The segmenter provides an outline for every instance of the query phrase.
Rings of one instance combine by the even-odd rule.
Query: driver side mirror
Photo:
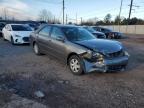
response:
[[[11,31],[11,29],[5,27],[5,29],[8,29],[6,30]]]
[[[6,29],[9,31],[11,31],[11,29]]]

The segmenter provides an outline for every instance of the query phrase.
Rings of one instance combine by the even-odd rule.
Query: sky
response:
[[[25,20],[29,19],[33,20],[37,20],[39,14],[42,9],[45,9],[49,11],[57,18],[61,20],[62,20],[62,0],[0,0],[0,15],[4,15],[3,14],[4,9],[6,9],[8,15],[20,20]],[[76,18],[76,14],[79,22],[81,17],[85,20],[96,17],[99,21],[100,20],[104,18],[106,14],[110,13],[112,15],[112,19],[114,19],[119,13],[119,11],[121,0],[65,0],[65,12],[68,16],[68,21],[74,22]],[[133,6],[132,15],[132,17],[136,17],[144,19],[144,0],[134,0],[134,5],[138,6],[140,7],[137,7]],[[121,16],[126,18],[128,17],[129,9],[130,0],[123,0],[123,4]]]

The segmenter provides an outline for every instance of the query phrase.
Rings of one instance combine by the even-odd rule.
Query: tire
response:
[[[82,75],[84,70],[83,67],[84,67],[83,64],[82,60],[76,55],[74,55],[70,57],[68,61],[68,65],[71,71],[74,75]]]
[[[34,43],[33,48],[35,54],[37,55],[41,55],[38,44],[36,43]]]
[[[3,40],[6,41],[7,41],[5,38],[4,34],[2,33]]]
[[[108,35],[108,39],[112,39],[114,38],[110,35]]]
[[[11,44],[14,45],[15,45],[13,37],[11,37]]]

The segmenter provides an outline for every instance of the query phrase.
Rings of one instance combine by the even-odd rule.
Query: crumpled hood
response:
[[[13,35],[18,35],[22,37],[29,37],[30,35],[33,31],[13,31]]]
[[[104,54],[105,53],[111,53],[119,51],[122,49],[122,44],[120,42],[116,41],[109,40],[99,39],[93,39],[91,40],[80,41],[74,42],[77,44],[92,50],[95,51],[100,52]]]

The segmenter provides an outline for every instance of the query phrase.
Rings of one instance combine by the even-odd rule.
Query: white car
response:
[[[28,25],[22,24],[8,24],[3,28],[2,32],[4,40],[8,40],[9,41],[13,44],[20,44],[29,43],[29,38],[32,31],[32,30]]]

